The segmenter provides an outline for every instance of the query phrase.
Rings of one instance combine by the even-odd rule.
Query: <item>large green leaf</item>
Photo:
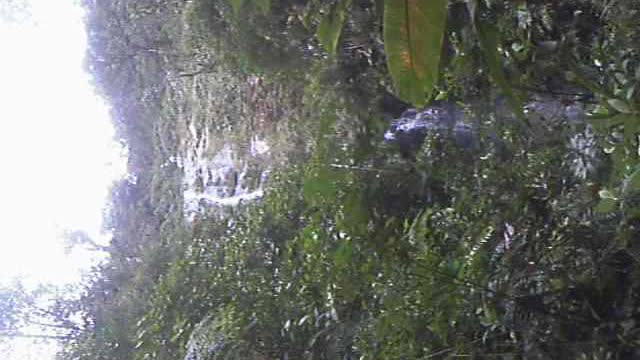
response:
[[[397,92],[400,98],[420,107],[428,100],[438,80],[443,41],[446,27],[448,0],[386,0],[384,18],[384,39],[387,64]]]
[[[319,41],[330,55],[336,55],[338,44],[347,15],[349,7],[350,7],[352,0],[338,0],[331,8],[329,12],[321,21],[317,30],[317,37]]]

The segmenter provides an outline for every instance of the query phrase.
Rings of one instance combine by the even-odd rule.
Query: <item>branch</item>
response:
[[[27,320],[28,324],[35,325],[47,328],[66,329],[64,330],[75,331],[79,331],[80,329],[78,326],[72,323],[66,321],[62,324],[42,323],[42,322]]]
[[[29,334],[17,332],[13,333],[0,332],[0,339],[1,337],[10,338],[31,338],[36,339],[59,340],[68,340],[69,336],[58,335],[36,334]]]
[[[328,165],[332,168],[337,169],[349,170],[354,171],[366,172],[381,173],[399,173],[399,171],[395,171],[392,169],[377,168],[369,167],[364,167],[348,165],[338,164],[332,164]]]

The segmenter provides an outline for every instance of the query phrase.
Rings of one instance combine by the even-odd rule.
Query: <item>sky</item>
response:
[[[113,139],[113,130],[109,117],[107,105],[96,95],[83,65],[86,43],[82,8],[73,0],[19,0],[28,2],[28,11],[8,21],[6,16],[0,18],[0,282],[8,282],[15,277],[21,277],[27,284],[46,283],[62,284],[80,281],[80,269],[85,269],[98,258],[89,253],[78,251],[66,256],[61,235],[64,230],[84,230],[93,238],[104,243],[109,236],[101,233],[101,220],[110,184],[125,172],[124,150]],[[28,357],[23,354],[6,360],[35,358],[45,360],[43,355]],[[3,6],[18,0],[0,0],[0,12]]]

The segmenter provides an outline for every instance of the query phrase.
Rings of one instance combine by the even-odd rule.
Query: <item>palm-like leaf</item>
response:
[[[352,0],[339,0],[332,7],[330,11],[321,21],[317,30],[317,37],[319,41],[330,55],[336,55],[338,44],[347,15],[348,10],[351,4]]]
[[[384,31],[385,52],[387,56],[387,64],[397,92],[399,97],[417,106],[423,106],[433,90],[438,81],[441,53],[446,26],[448,0],[385,0]]]

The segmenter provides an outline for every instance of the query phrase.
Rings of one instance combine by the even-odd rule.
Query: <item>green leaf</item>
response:
[[[624,121],[624,142],[626,147],[630,154],[632,159],[636,159],[638,155],[638,144],[636,143],[638,139],[638,133],[640,129],[640,118],[634,115],[627,115]]]
[[[310,316],[309,315],[305,315],[298,321],[297,325],[300,326],[302,326],[308,319],[309,321]]]
[[[368,221],[368,211],[361,194],[357,189],[352,189],[346,196],[344,200],[344,225],[350,232],[357,233],[366,233]]]
[[[316,35],[319,41],[328,53],[332,56],[336,54],[339,40],[342,33],[348,10],[351,4],[352,0],[339,0],[331,9],[329,13],[322,19],[318,27]]]
[[[333,172],[325,167],[319,166],[310,168],[307,172],[303,189],[303,193],[306,200],[315,203],[320,203],[327,199],[331,199],[335,197],[338,189],[336,185],[344,176],[344,175],[338,172]]]
[[[337,268],[342,270],[348,266],[352,262],[353,254],[353,244],[349,241],[342,241],[337,250],[334,256],[334,263]]]
[[[613,156],[615,156],[614,161],[618,163],[614,165],[623,168],[628,165],[632,166],[636,164],[638,156],[638,147],[637,142],[640,129],[640,119],[637,115],[622,113],[609,118],[593,118],[588,120],[597,132],[604,135],[608,135],[612,128],[621,125],[624,127],[624,143],[617,146]]]
[[[255,5],[260,11],[265,16],[269,14],[271,9],[271,0],[255,0]]]
[[[448,0],[386,0],[384,14],[384,36],[385,50],[387,57],[387,65],[399,97],[418,107],[422,107],[430,97],[434,87],[438,82],[442,48],[446,25]]]
[[[227,1],[232,8],[233,12],[236,17],[239,16],[244,5],[246,0],[227,0]]]
[[[601,199],[597,205],[596,206],[594,210],[599,213],[607,213],[611,212],[615,210],[618,203],[616,200],[612,199]]]
[[[619,114],[612,117],[604,117],[596,116],[588,118],[587,120],[594,128],[594,129],[600,133],[605,134],[611,129],[611,127],[624,124],[628,120],[629,114]]]
[[[523,101],[515,91],[507,79],[505,72],[502,67],[501,56],[498,50],[499,43],[498,39],[499,35],[498,29],[494,25],[484,21],[476,21],[479,40],[481,49],[492,79],[499,88],[506,98],[509,105],[516,116],[520,120],[526,125],[529,125],[523,111]]]
[[[599,195],[601,199],[594,209],[596,212],[603,213],[608,213],[616,210],[619,200],[614,193],[608,190],[604,189],[599,192]]]
[[[613,98],[615,99],[610,99],[606,102],[616,110],[622,113],[627,114],[631,113],[632,111],[631,107],[625,101],[618,99]]]
[[[640,165],[630,176],[627,180],[626,191],[636,191],[640,190]]]
[[[618,199],[618,198],[615,193],[609,190],[605,189],[599,191],[599,195],[601,199],[612,199],[617,201]]]

